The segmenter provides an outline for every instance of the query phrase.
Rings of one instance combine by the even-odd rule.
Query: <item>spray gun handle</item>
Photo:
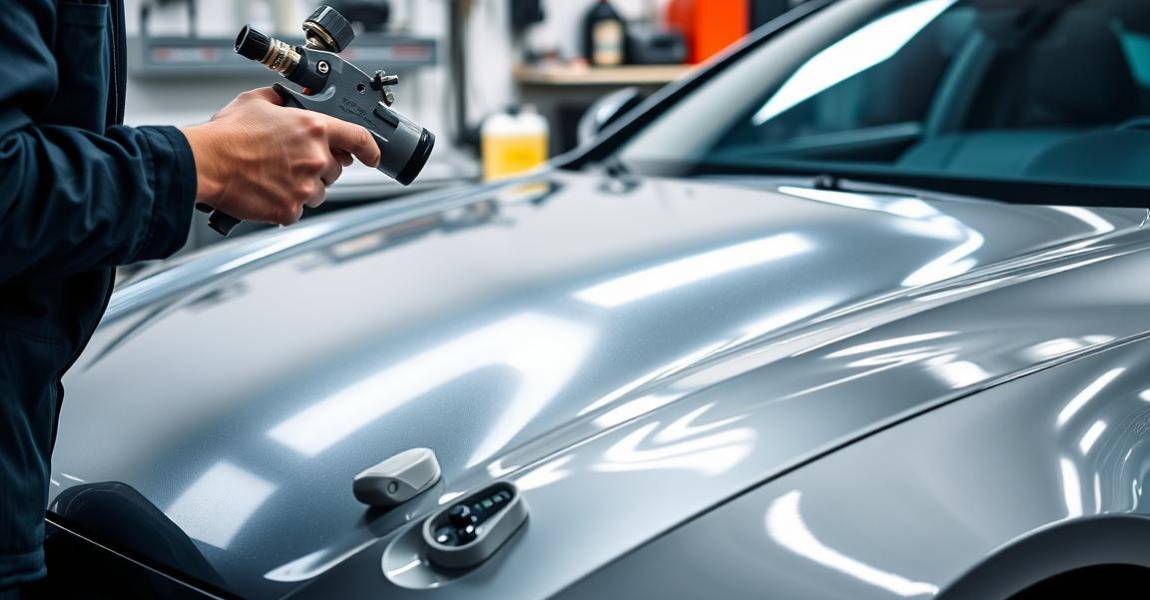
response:
[[[195,206],[197,210],[205,213],[209,213],[208,224],[210,228],[225,237],[229,236],[236,226],[238,226],[242,221],[221,211],[215,210],[211,207],[202,203],[197,203]]]
[[[202,203],[196,203],[196,209],[202,212],[209,214],[208,221],[209,227],[214,231],[227,238],[237,226],[243,221],[219,210],[215,210],[211,207]],[[284,101],[285,106],[296,108],[303,107],[281,86],[277,83],[274,87]]]

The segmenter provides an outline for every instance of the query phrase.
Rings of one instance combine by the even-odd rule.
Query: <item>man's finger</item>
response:
[[[262,88],[258,88],[245,93],[244,95],[254,99],[269,102],[280,106],[284,106],[284,100],[272,87],[264,87]]]
[[[329,187],[337,181],[342,174],[343,168],[341,164],[337,161],[333,160],[321,176],[321,182],[327,187]]]
[[[341,150],[332,150],[332,154],[336,159],[343,167],[347,167],[351,166],[354,162],[354,158],[351,154]]]
[[[328,129],[329,143],[333,151],[343,151],[353,155],[366,165],[373,167],[377,166],[381,157],[379,148],[375,142],[373,136],[363,127],[347,123],[331,117]]]
[[[317,188],[317,190],[312,196],[305,200],[304,205],[309,208],[316,208],[322,205],[326,200],[327,191],[326,188],[326,183],[321,179]]]

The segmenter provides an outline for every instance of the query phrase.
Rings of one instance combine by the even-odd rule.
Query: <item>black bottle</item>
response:
[[[611,67],[623,64],[626,39],[625,23],[620,15],[608,0],[599,0],[588,12],[583,21],[583,52],[589,64],[601,67]]]

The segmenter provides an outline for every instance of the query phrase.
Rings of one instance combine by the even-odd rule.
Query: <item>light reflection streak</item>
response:
[[[441,495],[437,502],[441,505],[447,504],[458,498],[463,496],[465,492],[452,492]]]
[[[270,438],[306,456],[315,456],[405,403],[422,396],[450,381],[488,367],[503,367],[515,370],[520,375],[514,397],[502,399],[499,406],[503,411],[491,433],[479,446],[472,465],[496,450],[562,388],[584,359],[592,341],[590,332],[573,322],[535,313],[524,313],[471,332],[390,367],[307,408],[277,425],[267,433]]]
[[[387,575],[392,578],[396,577],[414,569],[423,564],[423,560],[416,558],[400,567],[387,572]]]
[[[302,228],[297,230],[284,230],[276,235],[271,242],[248,253],[238,257],[213,269],[214,274],[223,274],[246,265],[257,262],[261,260],[297,246],[318,237],[324,233],[323,229],[307,228]]]
[[[1113,340],[1113,336],[1099,335],[1089,335],[1078,338],[1074,337],[1057,338],[1036,344],[1025,351],[1023,355],[1034,360],[1044,360],[1066,355],[1096,345],[1107,343]]]
[[[776,312],[756,321],[745,328],[742,334],[726,346],[737,346],[764,336],[802,320],[807,319],[838,304],[837,300],[828,298],[822,299],[816,298],[798,305]]]
[[[753,117],[753,124],[760,125],[830,88],[891,58],[957,0],[926,0],[893,12],[873,21],[820,52],[804,63],[779,89]]]
[[[692,470],[705,475],[718,475],[732,468],[750,454],[757,434],[751,427],[730,428],[730,424],[742,418],[727,419],[716,424],[694,425],[690,423],[712,408],[713,404],[698,409],[668,425],[663,432],[659,431],[660,423],[656,421],[642,426],[624,437],[605,451],[600,462],[591,467],[598,472],[625,472],[670,469]],[[652,447],[642,447],[649,442]]]
[[[1057,417],[1057,425],[1061,427],[1065,424],[1091,400],[1115,379],[1125,372],[1126,368],[1117,368],[1109,371],[1096,379],[1074,397],[1060,412]]]
[[[1094,229],[1095,233],[1100,234],[1110,233],[1116,230],[1116,226],[1095,212],[1089,209],[1081,207],[1065,206],[1052,206],[1051,209],[1068,215],[1080,220]]]
[[[559,482],[572,474],[572,470],[564,468],[574,460],[575,455],[566,455],[550,461],[524,474],[515,481],[516,485],[521,491],[536,489]]]
[[[913,348],[866,357],[850,362],[847,366],[853,368],[875,367],[863,371],[795,392],[785,397],[786,400],[811,394],[900,367],[912,364],[945,354],[949,350],[935,347]]]
[[[705,433],[730,426],[744,417],[733,417],[698,425],[691,425],[716,405],[712,403],[700,407],[675,420],[653,437],[652,441],[662,444],[666,444],[696,436],[700,436]]]
[[[967,285],[960,285],[949,289],[945,289],[941,291],[920,296],[915,298],[915,302],[924,303],[933,303],[948,298],[967,295],[979,290],[984,289],[991,288],[1011,279],[1011,277],[1002,277],[979,282]]]
[[[718,352],[746,344],[799,321],[806,319],[835,305],[837,301],[829,299],[816,299],[772,313],[746,326],[737,338],[708,345],[673,361],[669,364],[654,370],[598,399],[579,411],[580,417],[618,401],[646,385],[669,377],[701,363]],[[614,426],[666,405],[680,396],[652,395],[633,399],[596,418],[595,425],[604,428]]]
[[[829,358],[848,357],[901,346],[950,337],[956,335],[956,331],[939,331],[927,333],[893,338],[860,344],[836,351],[827,355]]]
[[[634,392],[643,386],[681,370],[686,367],[696,364],[706,357],[723,347],[723,343],[713,343],[678,359],[667,365],[658,368],[644,375],[600,398],[580,410],[577,414],[581,416],[585,415],[615,402],[629,394]]]
[[[817,201],[853,208],[896,215],[907,219],[897,224],[899,228],[917,236],[962,241],[958,245],[910,274],[901,284],[905,287],[915,287],[937,282],[963,274],[973,269],[977,262],[972,256],[985,244],[985,237],[979,232],[919,199],[907,197],[899,197],[894,200],[881,199],[875,196],[829,190],[819,190],[788,186],[779,186],[780,192]]]
[[[171,505],[164,513],[190,537],[221,549],[226,549],[241,529],[272,494],[279,487],[227,461],[221,461],[210,468],[190,485]]]
[[[597,427],[605,429],[621,424],[665,406],[678,399],[679,395],[669,395],[651,394],[621,404],[597,417],[593,422]]]
[[[1068,518],[1076,518],[1083,516],[1082,491],[1078,469],[1070,459],[1065,457],[1059,457],[1059,463],[1064,499]]]
[[[963,226],[957,219],[941,213],[928,218],[902,220],[895,223],[895,227],[902,232],[917,237],[929,238],[955,242],[960,242],[967,239]]]
[[[1107,428],[1107,423],[1103,421],[1099,420],[1094,422],[1082,437],[1079,442],[1079,449],[1083,455],[1088,454],[1090,450]]]
[[[499,451],[533,419],[563,389],[585,360],[593,344],[593,334],[586,328],[569,321],[545,318],[524,325],[521,330],[504,332],[503,340],[510,345],[497,360],[521,373],[519,386],[512,397],[503,399],[499,404],[501,412],[467,462],[467,467],[472,467],[486,460]]]
[[[971,256],[985,244],[985,237],[976,230],[962,226],[968,237],[963,243],[928,263],[907,277],[901,284],[906,287],[915,287],[937,282],[963,274],[971,270],[978,262]]]
[[[613,308],[709,278],[798,255],[813,250],[814,244],[805,236],[793,232],[741,243],[677,260],[620,277],[577,292],[574,297],[584,302],[606,308]]]
[[[921,199],[913,197],[897,197],[891,198],[886,196],[788,186],[778,186],[778,192],[802,198],[849,208],[889,214],[913,220],[923,220],[941,215],[937,209]]]
[[[927,360],[926,365],[927,369],[937,376],[941,381],[953,389],[960,389],[989,379],[991,375],[981,366],[971,361],[955,360],[956,355],[950,354]]]
[[[870,585],[881,588],[899,596],[910,597],[923,595],[932,596],[939,592],[938,586],[927,582],[913,581],[903,576],[885,571],[842,553],[826,545],[816,537],[803,520],[800,510],[801,492],[796,490],[775,499],[768,508],[765,519],[767,534],[781,546],[798,555]]]

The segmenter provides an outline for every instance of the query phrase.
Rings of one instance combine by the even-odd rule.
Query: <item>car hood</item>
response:
[[[104,322],[65,382],[67,392],[53,464],[52,497],[76,486],[119,481],[139,492],[188,538],[210,567],[189,574],[217,588],[252,597],[281,596],[363,554],[369,585],[394,587],[379,571],[379,553],[369,550],[459,493],[501,477],[519,481],[532,514],[526,538],[505,561],[549,561],[527,576],[505,568],[457,589],[475,592],[506,575],[527,595],[547,594],[675,524],[841,440],[982,382],[1030,368],[1050,357],[988,359],[1003,348],[1028,348],[1074,332],[1076,325],[1061,319],[1019,330],[985,331],[972,301],[1050,266],[1109,249],[1141,226],[1145,210],[1020,206],[973,200],[817,190],[776,180],[682,181],[548,172],[523,181],[366,207],[247,238],[151,270],[116,292]],[[352,478],[362,469],[414,446],[435,449],[445,476],[430,493],[389,514],[367,511],[352,496]],[[124,539],[100,541],[153,562],[174,562],[167,555]],[[1077,348],[1116,339],[1084,324]],[[596,537],[563,528],[612,530]],[[559,540],[569,539],[580,551],[564,551]]]

